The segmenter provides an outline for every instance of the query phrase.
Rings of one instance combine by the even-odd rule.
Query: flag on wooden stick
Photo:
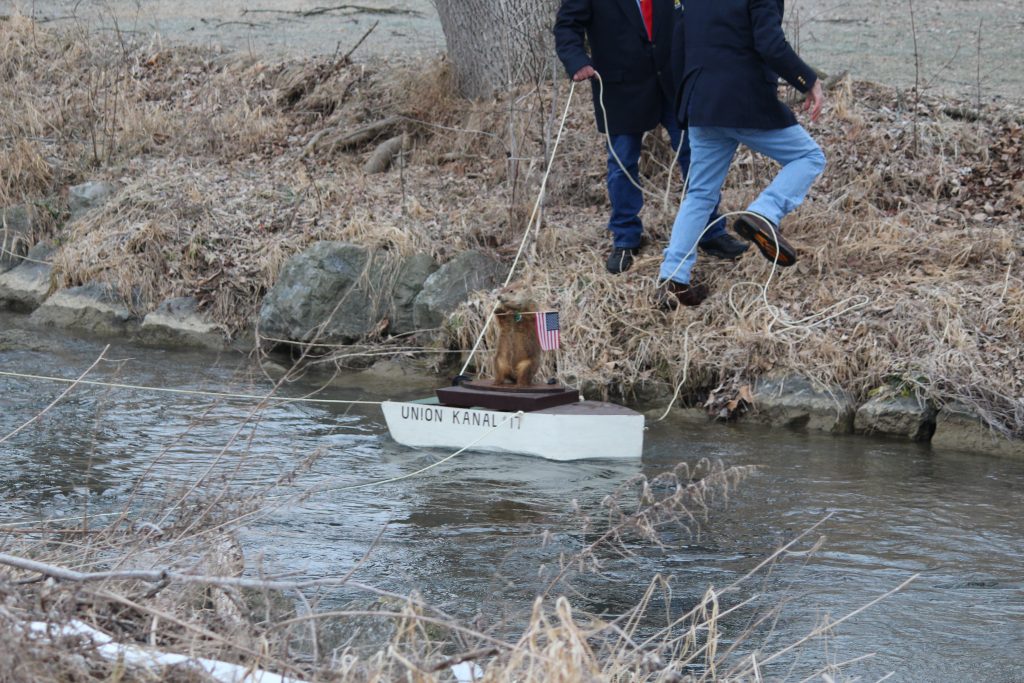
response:
[[[558,349],[560,344],[559,323],[559,315],[557,311],[539,312],[536,317],[536,322],[538,339],[542,350],[548,351]]]

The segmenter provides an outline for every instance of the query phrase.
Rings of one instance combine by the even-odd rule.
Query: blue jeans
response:
[[[660,271],[660,278],[688,284],[691,271],[696,260],[696,247],[702,231],[716,207],[723,183],[739,143],[778,162],[782,167],[771,183],[746,210],[763,216],[777,226],[783,217],[800,205],[811,185],[825,167],[825,157],[820,148],[801,125],[794,125],[786,128],[769,130],[716,127],[690,127],[689,133],[692,155],[689,188],[673,225],[671,236]]]
[[[643,193],[633,184],[609,150],[607,164],[607,187],[612,209],[608,227],[613,234],[613,242],[615,247],[634,248],[640,245],[643,228],[639,213],[643,205]],[[643,134],[610,135],[611,147],[634,180],[639,184],[638,162],[641,154]],[[681,133],[671,104],[667,104],[662,114],[661,123],[668,133],[673,150],[677,149],[682,140],[678,161],[684,180],[689,170],[691,153],[689,142]],[[725,221],[720,221],[704,236],[703,241],[725,234]],[[717,199],[714,214],[710,220],[717,218]]]

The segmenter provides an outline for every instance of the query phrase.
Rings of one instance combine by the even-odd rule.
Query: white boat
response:
[[[384,401],[382,408],[392,439],[407,446],[526,454],[559,461],[586,459],[608,459],[641,458],[645,417],[640,413],[616,404],[594,401],[580,401],[524,412],[515,412],[472,407],[458,407],[440,404],[436,397],[409,402]]]

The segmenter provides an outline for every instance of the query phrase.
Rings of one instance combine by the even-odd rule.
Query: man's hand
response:
[[[811,89],[806,95],[804,110],[810,112],[811,121],[816,121],[822,109],[824,101],[824,96],[821,84],[821,80],[817,79]]]
[[[588,65],[578,70],[571,79],[576,82],[580,82],[592,78],[596,75],[596,72],[592,66]]]

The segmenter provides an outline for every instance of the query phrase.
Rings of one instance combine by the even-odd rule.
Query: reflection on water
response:
[[[764,652],[792,643],[827,617],[837,619],[919,573],[913,586],[837,627],[827,643],[816,644],[792,665],[797,680],[821,663],[876,653],[849,671],[870,681],[895,670],[892,680],[1021,680],[1024,642],[1024,463],[948,452],[895,442],[765,431],[741,426],[695,426],[668,421],[649,426],[643,461],[559,463],[511,455],[467,454],[415,478],[369,488],[341,490],[346,485],[401,476],[448,454],[402,448],[388,439],[381,414],[374,406],[276,405],[249,421],[252,403],[79,386],[35,423],[1,445],[0,516],[5,521],[79,514],[87,502],[91,511],[116,510],[131,490],[154,500],[203,476],[244,491],[267,485],[315,451],[322,454],[295,485],[323,491],[248,527],[243,542],[249,558],[271,572],[343,574],[362,558],[383,527],[388,528],[358,574],[361,579],[402,593],[416,589],[440,608],[490,624],[516,621],[546,584],[539,567],[556,564],[559,552],[578,549],[590,540],[570,512],[574,499],[585,513],[597,513],[600,501],[626,478],[705,457],[760,469],[714,511],[699,537],[675,537],[665,549],[637,545],[630,559],[607,557],[604,576],[578,577],[576,602],[584,609],[615,614],[633,605],[655,573],[672,577],[672,611],[692,605],[710,584],[721,588],[747,572],[776,548],[832,512],[820,530],[827,540],[814,557],[791,557],[741,594],[765,610],[786,602],[776,623],[758,630]],[[268,383],[239,358],[122,347],[113,347],[92,376],[146,385],[259,393]],[[99,355],[102,344],[54,337],[30,350],[0,346],[0,370],[67,376],[77,375]],[[66,387],[0,376],[0,438],[44,409]],[[330,398],[380,400],[381,388],[352,377],[347,386],[329,388]],[[726,642],[748,626],[751,612],[726,619]],[[27,324],[23,318],[0,316],[0,331]],[[292,385],[284,391],[299,396],[311,388]]]

